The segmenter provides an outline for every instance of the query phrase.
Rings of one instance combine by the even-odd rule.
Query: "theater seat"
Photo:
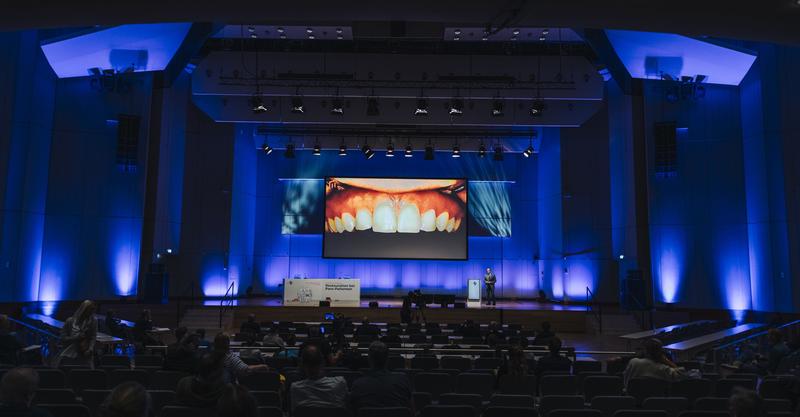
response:
[[[489,406],[483,413],[482,417],[537,417],[538,414],[535,408],[531,407],[509,407]]]
[[[212,408],[202,408],[178,406],[165,406],[159,414],[159,417],[216,417],[216,410]]]
[[[471,406],[441,405],[429,405],[422,409],[421,417],[475,417],[478,415],[475,409]]]
[[[39,404],[38,407],[47,411],[54,417],[92,417],[89,408],[82,404]]]
[[[651,397],[645,399],[641,407],[646,410],[662,410],[667,412],[668,417],[677,417],[682,412],[687,410],[689,406],[689,399],[682,397]]]
[[[359,409],[356,417],[414,417],[410,409],[403,407],[385,407],[375,408],[366,407]]]
[[[590,408],[601,412],[604,417],[612,417],[618,410],[633,409],[636,407],[636,398],[629,396],[595,396],[590,403]]]

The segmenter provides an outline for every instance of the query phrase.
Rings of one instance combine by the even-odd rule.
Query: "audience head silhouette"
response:
[[[322,353],[316,345],[307,345],[303,350],[301,357],[302,367],[305,373],[308,378],[314,378],[320,376],[324,360]]]
[[[559,354],[562,347],[562,343],[561,339],[557,337],[554,337],[549,340],[548,345],[549,352],[554,355],[558,355]]]
[[[152,402],[150,396],[144,387],[140,384],[136,382],[126,382],[115,387],[100,406],[98,412],[98,417],[149,417],[152,413]]]
[[[223,333],[218,333],[214,340],[214,351],[223,354],[228,354],[230,347],[230,338]]]
[[[5,374],[0,382],[0,402],[9,405],[26,408],[30,406],[31,402],[38,387],[39,381],[38,373],[34,370],[30,368],[15,368],[10,370]]]
[[[645,341],[643,345],[644,353],[644,357],[651,360],[656,361],[661,361],[664,355],[663,347],[661,341],[655,338],[652,338]]]
[[[370,344],[368,354],[369,361],[372,368],[376,370],[381,370],[386,369],[388,361],[389,354],[389,350],[388,346],[384,343],[379,341],[375,341]]]

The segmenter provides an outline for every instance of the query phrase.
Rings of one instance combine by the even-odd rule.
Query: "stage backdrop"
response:
[[[448,153],[437,153],[435,161],[424,161],[422,152],[417,152],[414,158],[386,158],[381,151],[369,161],[355,151],[343,159],[331,150],[318,157],[298,150],[296,160],[287,160],[276,151],[272,155],[256,154],[255,217],[253,252],[253,285],[255,290],[276,293],[283,292],[279,286],[284,278],[309,277],[336,277],[359,278],[363,294],[400,295],[411,289],[421,288],[425,291],[465,295],[467,278],[481,278],[485,267],[491,267],[499,274],[498,292],[504,296],[534,296],[539,288],[538,248],[537,181],[538,158],[523,158],[509,153],[503,162],[468,154],[461,158],[450,158]],[[329,176],[352,177],[408,177],[410,173],[422,173],[429,178],[462,178],[467,180],[469,201],[468,248],[468,260],[352,259],[329,259],[323,257],[324,207],[324,179]],[[224,292],[225,280],[206,286],[206,293]],[[254,143],[254,139],[246,129],[236,128],[242,142]],[[242,269],[236,262],[245,258],[231,251],[229,269]],[[558,138],[558,129],[544,134]],[[247,232],[233,229],[231,235]]]

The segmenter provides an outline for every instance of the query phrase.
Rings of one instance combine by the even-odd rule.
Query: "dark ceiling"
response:
[[[278,1],[228,0],[223,2],[206,0],[140,0],[133,2],[100,2],[84,0],[32,0],[4,7],[0,17],[0,30],[10,30],[178,21],[233,23],[270,23],[314,25],[327,24],[349,25],[358,22],[383,22],[396,21],[440,23],[449,26],[537,26],[626,29],[678,33],[694,36],[705,36],[795,44],[800,45],[800,6],[796,0],[760,0],[756,1],[688,0],[655,1],[635,0],[542,0],[536,1],[514,0],[411,0],[391,1],[359,0],[355,1],[305,0]]]

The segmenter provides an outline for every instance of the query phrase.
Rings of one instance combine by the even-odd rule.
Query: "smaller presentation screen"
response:
[[[467,181],[463,179],[417,179],[328,177],[325,181],[325,229],[323,240],[323,257],[330,258],[430,259],[462,260],[467,258]]]

